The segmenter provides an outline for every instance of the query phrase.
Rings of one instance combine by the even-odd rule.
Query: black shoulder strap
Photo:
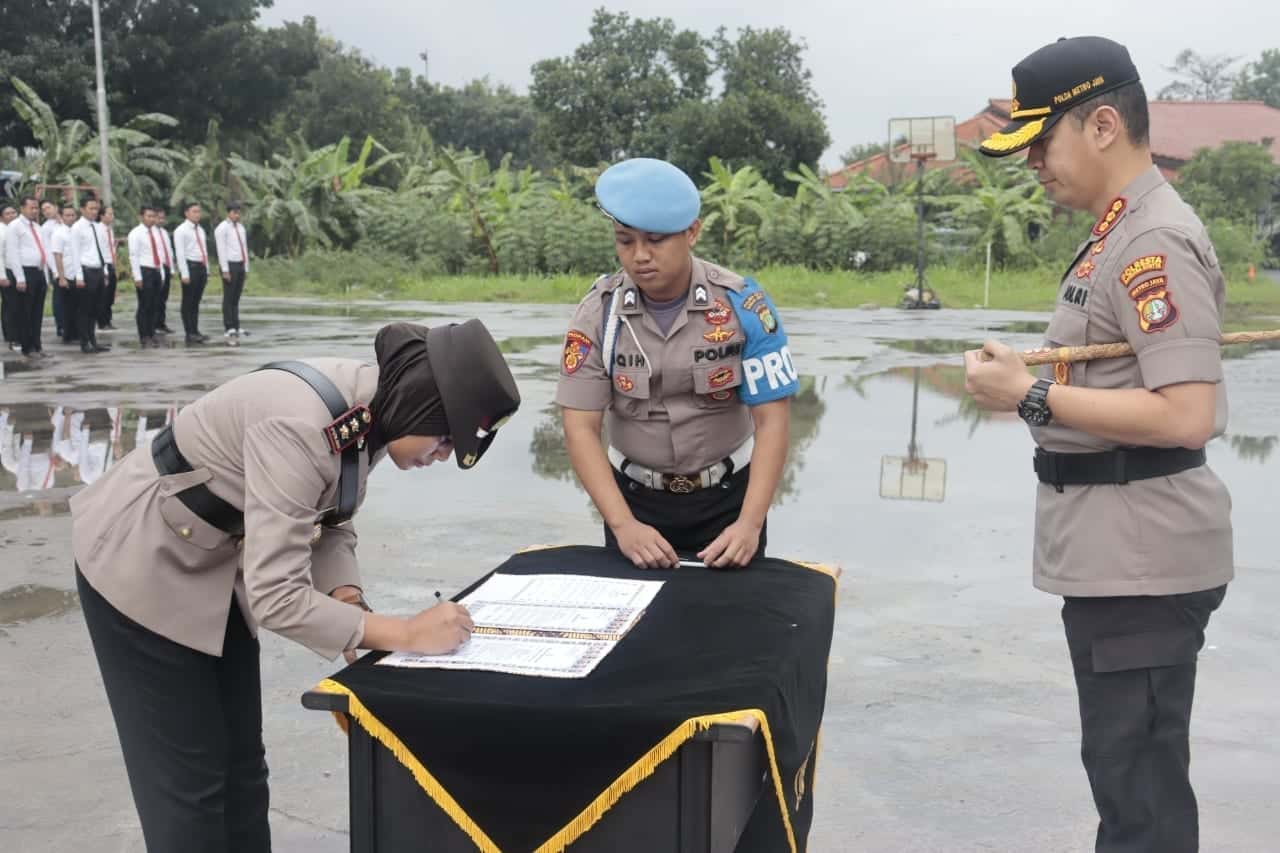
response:
[[[298,361],[280,361],[264,365],[258,370],[280,370],[295,375],[307,383],[321,398],[333,419],[342,418],[349,410],[348,403],[329,378],[311,366]],[[331,526],[346,522],[354,515],[358,496],[358,446],[353,443],[342,450],[341,465],[336,509],[325,516],[324,523]]]

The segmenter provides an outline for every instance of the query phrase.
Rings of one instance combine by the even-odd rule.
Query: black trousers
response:
[[[6,268],[3,271],[4,281],[0,283],[0,306],[0,331],[6,343],[21,343],[21,336],[17,316],[19,300],[12,271]]]
[[[57,336],[63,340],[68,341],[74,338],[74,332],[68,327],[71,318],[67,309],[67,289],[60,286],[56,276],[51,275],[47,276],[47,286],[51,290],[52,312],[54,319]]]
[[[69,292],[71,304],[75,306],[74,325],[82,345],[96,343],[96,324],[105,282],[104,270],[85,267],[82,272],[85,288],[80,288],[73,286],[73,290]]]
[[[19,341],[24,355],[42,351],[42,325],[47,286],[44,270],[36,267],[24,267],[23,271],[26,283],[26,290],[18,292],[18,308],[16,313],[18,318]]]
[[[203,654],[171,641],[128,619],[94,589],[76,568],[77,584],[81,603],[122,748],[130,785],[149,853],[266,853],[270,850],[268,773],[263,746],[259,646],[247,629],[236,601],[232,600],[221,658]]]
[[[1180,595],[1065,599],[1062,614],[1078,690],[1082,735],[1081,754],[1100,819],[1095,846],[1097,853],[1193,853],[1198,850],[1198,808],[1189,777],[1190,756],[1189,733],[1198,655],[1211,613],[1221,604],[1227,588],[1223,587]]]
[[[181,307],[184,332],[188,335],[199,334],[199,324],[198,320],[199,308],[208,279],[208,269],[206,265],[198,262],[188,262],[190,284],[182,284],[182,298]]]
[[[112,325],[114,303],[116,296],[118,282],[116,270],[113,265],[108,265],[106,269],[104,290],[99,301],[99,310],[97,321],[99,329]]]
[[[243,290],[246,276],[243,262],[228,262],[229,272],[229,281],[224,279],[222,306],[224,330],[240,329],[239,313],[239,305]]]
[[[145,340],[154,337],[156,330],[155,326],[158,316],[155,305],[160,296],[163,286],[163,275],[161,269],[142,267],[142,280],[138,283],[137,292],[138,303],[135,317],[140,339]]]
[[[681,557],[696,559],[696,555],[740,517],[748,485],[750,468],[747,466],[713,487],[681,495],[650,489],[614,470],[614,478],[636,520],[656,528]],[[617,538],[606,523],[604,527],[605,547],[618,549]],[[764,557],[767,541],[767,522],[762,528],[756,557]]]
[[[155,319],[154,324],[157,329],[163,326],[167,327],[166,319],[167,307],[167,301],[170,294],[172,278],[172,270],[163,267],[161,278],[161,285],[156,296],[154,307],[155,313]]]

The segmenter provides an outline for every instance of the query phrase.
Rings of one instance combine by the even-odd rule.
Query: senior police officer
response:
[[[798,390],[798,380],[780,318],[768,296],[756,282],[692,255],[701,229],[699,192],[687,175],[668,162],[637,157],[614,165],[601,175],[595,189],[600,208],[613,222],[615,246],[622,270],[596,280],[576,311],[565,341],[556,400],[561,406],[570,461],[605,521],[605,541],[641,567],[675,567],[681,555],[694,556],[712,566],[743,566],[765,549],[767,512],[781,476],[788,447],[790,397]],[[599,438],[606,416],[610,446],[606,452]]]
[[[474,467],[520,400],[514,381],[492,337],[479,321],[430,328],[400,322],[380,329],[375,341],[377,366],[338,357],[275,363],[223,384],[181,411],[173,423],[71,500],[78,591],[125,756],[126,767],[148,850],[154,853],[261,853],[269,850],[267,772],[261,730],[258,627],[270,629],[329,658],[361,648],[446,653],[465,641],[473,627],[465,608],[445,602],[407,618],[373,614],[364,602],[350,519],[363,498],[369,470],[388,455],[401,470],[426,466],[455,454],[462,469]]]
[[[1139,75],[1124,47],[1104,38],[1063,39],[1031,54],[1014,68],[1013,122],[980,146],[991,157],[1028,149],[1028,163],[1057,204],[1091,212],[1098,220],[1062,280],[1046,343],[1054,347],[1124,341],[1137,352],[1132,357],[1048,367],[1033,379],[1013,350],[995,342],[966,355],[967,387],[983,408],[1020,411],[1038,445],[1034,465],[1038,480],[1034,564],[1035,586],[1065,598],[1062,615],[1077,685],[1082,729],[1082,757],[1100,818],[1095,849],[1109,853],[1176,853],[1198,849],[1197,805],[1189,777],[1189,729],[1197,661],[1210,615],[1220,604],[1234,572],[1229,494],[1206,462],[1204,444],[1225,429],[1227,407],[1219,347],[1225,281],[1205,227],[1153,165],[1148,140],[1148,109]]]

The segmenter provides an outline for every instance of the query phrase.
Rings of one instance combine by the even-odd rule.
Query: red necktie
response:
[[[48,265],[45,250],[40,239],[38,231],[33,223],[29,221],[29,225],[34,239],[39,251],[41,259],[41,270],[46,269]]]
[[[247,263],[247,254],[242,236],[240,231],[240,227],[237,223],[233,223],[233,228],[235,231],[241,249],[242,259],[242,263]]]
[[[164,250],[165,266],[171,268],[172,268],[172,264],[169,251],[168,250],[168,238],[166,234],[160,243]]]
[[[153,252],[153,262],[154,268],[159,269],[161,265],[154,233],[152,229],[148,228],[148,234]]]
[[[203,264],[207,267],[207,260],[206,251],[202,239],[202,230],[197,226],[193,226],[196,235],[196,239],[200,252],[202,265]]]

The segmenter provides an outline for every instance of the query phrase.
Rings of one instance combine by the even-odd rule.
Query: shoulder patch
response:
[[[1095,225],[1092,232],[1095,236],[1103,237],[1112,230],[1115,224],[1127,208],[1127,200],[1123,197],[1117,197],[1109,206],[1107,211],[1098,221]]]
[[[1178,319],[1178,311],[1161,275],[1159,285],[1146,290],[1137,298],[1135,306],[1139,316],[1139,324],[1142,331],[1149,334],[1162,331],[1176,323]],[[1149,284],[1155,284],[1155,278]]]
[[[574,374],[585,362],[593,344],[590,338],[577,330],[571,330],[567,333],[562,360],[564,369],[567,374]]]
[[[1120,275],[1120,282],[1127,287],[1138,277],[1149,272],[1164,271],[1166,262],[1166,256],[1162,254],[1140,256],[1127,264]]]
[[[743,277],[725,268],[702,260],[705,270],[706,278],[709,283],[735,291],[742,290],[747,280]]]
[[[330,452],[334,454],[340,453],[352,444],[358,442],[362,448],[364,439],[372,428],[373,420],[370,409],[362,404],[351,408],[323,429],[330,448]]]

